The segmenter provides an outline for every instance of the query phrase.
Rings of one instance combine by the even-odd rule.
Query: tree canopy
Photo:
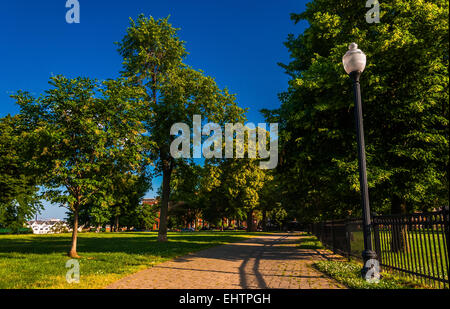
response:
[[[142,125],[138,117],[136,91],[133,87],[125,84],[123,80],[108,80],[101,83],[87,78],[70,79],[63,76],[57,76],[50,79],[51,88],[42,96],[35,98],[28,92],[20,91],[14,96],[21,109],[21,119],[27,127],[27,136],[33,141],[34,146],[29,163],[42,173],[41,181],[45,198],[54,203],[67,206],[74,217],[72,247],[69,254],[72,258],[78,256],[76,250],[78,222],[78,215],[81,208],[93,203],[108,205],[114,204],[114,197],[109,189],[114,183],[114,179],[117,174],[130,174],[140,170],[143,160],[147,160],[143,155],[144,151],[141,141]]]
[[[24,225],[26,221],[34,217],[42,208],[38,186],[39,182],[39,175],[29,167],[26,158],[32,146],[29,141],[25,137],[26,132],[19,115],[13,117],[9,116],[0,119],[0,225],[17,232]]]
[[[382,1],[380,23],[367,23],[365,19],[366,8],[364,1],[316,0],[308,4],[305,12],[291,15],[293,22],[308,21],[309,27],[299,36],[290,35],[285,43],[293,61],[282,65],[291,78],[288,90],[280,95],[281,109],[264,112],[268,120],[280,121],[282,150],[279,170],[284,204],[306,220],[330,217],[344,217],[359,212],[359,181],[351,83],[342,66],[342,58],[351,42],[356,42],[367,55],[367,64],[361,79],[369,188],[372,209],[379,212],[394,212],[432,209],[448,204],[449,138],[448,56],[449,52],[448,29],[448,1],[412,1],[398,0]]]
[[[170,197],[170,185],[172,173],[179,159],[174,159],[170,153],[170,145],[173,139],[170,133],[171,126],[176,123],[192,123],[194,115],[199,115],[216,123],[233,122],[240,122],[243,118],[243,110],[236,105],[234,96],[229,93],[227,89],[220,89],[213,78],[184,64],[187,53],[184,46],[184,42],[180,40],[177,34],[178,30],[169,23],[167,18],[157,20],[140,15],[136,21],[130,18],[130,25],[125,36],[118,44],[120,53],[123,58],[123,76],[142,89],[143,122],[153,157],[156,162],[156,172],[163,175],[161,195],[161,201],[160,224],[158,241],[167,241],[167,221],[168,205]]]

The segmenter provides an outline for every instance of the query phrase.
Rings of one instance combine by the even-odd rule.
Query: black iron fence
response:
[[[399,215],[373,215],[372,220],[372,242],[378,257],[382,271],[394,272],[399,275],[410,277],[434,288],[449,288],[449,209],[434,212]],[[335,252],[347,257],[355,257],[360,259],[364,246],[362,220],[356,219],[347,219],[321,222],[308,225],[308,231],[317,236],[322,243]]]

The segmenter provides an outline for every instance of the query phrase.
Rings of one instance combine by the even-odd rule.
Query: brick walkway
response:
[[[298,242],[299,236],[292,234],[275,234],[255,237],[241,242],[224,245],[208,249],[191,254],[166,262],[157,265],[124,278],[106,287],[112,289],[120,288],[131,289],[235,289],[245,288],[249,289],[268,288],[311,289],[323,289],[342,288],[344,287],[311,267],[313,262],[324,258],[327,252],[323,250],[319,251],[311,249],[298,249]]]

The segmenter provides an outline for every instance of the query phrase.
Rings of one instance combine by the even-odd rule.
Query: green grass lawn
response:
[[[69,259],[66,254],[70,247],[71,234],[38,235],[0,235],[0,289],[17,288],[102,288],[126,275],[176,257],[214,246],[241,240],[257,233],[235,232],[204,232],[168,233],[169,242],[165,243],[157,243],[157,232],[126,232],[122,233],[80,233],[78,240],[78,249],[80,268],[80,283],[67,283],[65,277],[69,268],[65,268],[65,264]]]

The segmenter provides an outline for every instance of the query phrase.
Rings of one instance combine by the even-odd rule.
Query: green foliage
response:
[[[139,95],[135,87],[129,85],[122,80],[108,80],[101,83],[87,78],[68,79],[62,75],[50,78],[52,88],[36,99],[27,92],[19,91],[14,97],[19,105],[22,125],[25,129],[24,138],[33,141],[33,148],[30,152],[26,162],[32,169],[41,173],[44,197],[54,203],[66,206],[74,215],[74,226],[78,225],[78,211],[88,205],[97,203],[102,206],[113,205],[115,196],[110,190],[118,175],[128,175],[140,171],[146,159],[141,136],[143,127],[138,117]]]
[[[110,218],[114,218],[115,222],[114,221],[116,232],[119,227],[119,225],[131,227],[143,223],[138,220],[138,213],[142,216],[142,199],[147,191],[151,188],[151,179],[144,173],[137,175],[129,173],[116,173],[110,190],[113,192],[114,202],[108,209],[110,214]]]
[[[154,227],[152,226],[157,223],[158,216],[159,206],[158,204],[150,205],[142,204],[141,206],[137,207],[135,211],[135,215],[132,214],[136,221],[136,222],[133,226],[138,229],[150,230]]]
[[[300,238],[300,242],[299,247],[301,249],[323,249],[324,247],[320,241],[314,236],[310,236],[312,237],[304,237]]]
[[[14,230],[10,228],[0,228],[0,234],[33,234],[33,230],[30,228],[21,228],[17,230]]]
[[[253,234],[238,232],[215,233],[211,232],[187,233],[169,233],[170,239],[167,243],[160,243],[156,241],[157,233],[125,232],[127,233],[83,233],[79,235],[80,240],[79,249],[83,253],[81,259],[79,259],[81,272],[79,284],[69,284],[66,280],[66,271],[65,264],[69,258],[61,254],[66,242],[70,242],[70,234],[34,235],[0,235],[0,289],[18,288],[22,289],[39,288],[62,288],[71,289],[82,288],[86,289],[103,288],[125,276],[166,261],[193,252],[231,242],[240,241]]]
[[[201,181],[205,170],[202,167],[191,162],[180,161],[174,170],[171,185],[171,206],[169,210],[169,216],[171,219],[171,227],[176,227],[181,228],[201,217],[202,211],[202,196],[200,192]]]
[[[228,89],[220,90],[212,77],[207,76],[201,71],[197,71],[183,63],[187,54],[184,47],[184,42],[179,39],[177,35],[178,29],[172,27],[167,18],[157,20],[140,15],[136,21],[130,18],[130,26],[127,30],[127,33],[118,44],[118,50],[122,57],[124,70],[122,74],[141,89],[142,99],[143,122],[151,140],[152,152],[159,160],[159,166],[162,171],[164,160],[172,160],[169,155],[169,147],[172,140],[170,129],[173,124],[179,122],[192,123],[194,114],[199,114],[206,119],[219,123],[229,120],[242,120],[243,110],[236,105],[234,95],[229,94]]]
[[[118,45],[118,50],[123,58],[123,76],[141,89],[142,100],[141,105],[143,123],[147,134],[145,135],[148,140],[148,150],[155,161],[156,173],[162,173],[163,177],[161,196],[160,241],[166,241],[167,217],[172,172],[177,163],[170,154],[170,144],[174,138],[170,135],[170,127],[177,122],[192,123],[194,114],[202,115],[206,119],[219,123],[227,121],[237,122],[243,119],[243,110],[236,105],[234,95],[229,94],[227,89],[219,89],[213,78],[207,76],[201,71],[197,71],[183,63],[187,54],[183,43],[177,36],[178,29],[172,27],[167,18],[157,20],[140,15],[136,21],[130,18],[130,25],[126,34]]]
[[[26,221],[32,218],[42,209],[42,205],[39,200],[38,188],[39,176],[35,175],[31,169],[27,167],[25,156],[30,146],[29,141],[23,138],[24,134],[24,128],[21,124],[20,115],[12,117],[10,115],[0,119],[0,218],[0,225],[17,232],[23,227]]]
[[[281,227],[283,223],[288,216],[287,212],[280,201],[280,184],[276,174],[274,170],[266,171],[266,179],[264,183],[263,187],[260,192],[260,204],[259,208],[263,211],[263,226],[265,229],[267,224],[269,221],[271,225],[275,225]]]
[[[263,111],[267,118],[280,121],[282,152],[279,170],[283,205],[298,216],[308,220],[357,215],[359,211],[359,181],[351,83],[342,66],[342,58],[351,42],[356,42],[367,55],[367,66],[361,77],[368,176],[372,210],[379,212],[390,212],[424,210],[441,207],[449,203],[449,128],[448,61],[449,47],[448,18],[449,0],[431,1],[419,1],[391,0],[382,2],[380,23],[367,23],[365,19],[366,8],[363,1],[315,0],[308,4],[305,12],[291,15],[294,22],[307,21],[310,27],[298,36],[290,35],[286,43],[293,61],[283,66],[291,77],[288,90],[280,95],[282,106],[278,111]]]
[[[210,159],[206,160],[203,167],[190,163],[179,162],[174,171],[171,189],[172,193],[171,198],[173,204],[169,212],[172,220],[172,226],[184,226],[200,216],[214,226],[223,227],[227,225],[222,219],[237,220],[248,220],[255,215],[259,215],[259,210],[263,209],[270,214],[270,218],[281,220],[284,214],[280,204],[275,202],[275,197],[271,194],[275,194],[276,186],[272,175],[266,170],[261,169],[259,165],[259,158],[245,158],[248,152],[248,135],[245,135],[244,144],[244,158]],[[236,143],[233,148],[238,147]]]
[[[260,169],[257,159],[226,159],[214,164],[206,163],[204,175],[201,181],[201,195],[203,199],[203,213],[207,221],[217,223],[223,218],[232,218],[240,220],[246,219],[251,220],[254,211],[260,207],[260,194],[265,182],[269,177],[264,170]]]
[[[114,185],[115,189],[114,193],[117,198],[115,198],[115,203],[111,208],[111,217],[117,217],[117,225],[124,226],[129,228],[133,227],[139,229],[150,230],[156,222],[159,205],[158,204],[152,205],[143,204],[142,199],[151,187],[151,178],[143,173],[139,175],[133,175],[127,177],[126,175],[120,175]]]
[[[8,228],[15,232],[19,232],[25,225],[27,221],[33,218],[35,214],[39,212],[43,208],[41,203],[35,193],[31,193],[30,195],[26,194],[17,196],[13,200],[6,204],[0,205],[0,226]]]
[[[29,126],[29,133],[35,141],[35,148],[32,159],[28,164],[35,165],[44,172],[43,180],[46,190],[45,196],[52,202],[68,206],[72,211],[77,206],[85,205],[94,198],[102,197],[104,203],[110,202],[106,186],[112,182],[110,170],[112,164],[122,172],[131,171],[138,168],[141,158],[139,146],[140,133],[142,129],[140,123],[134,114],[133,101],[128,97],[122,96],[132,96],[122,83],[113,81],[106,81],[101,86],[95,81],[85,78],[68,79],[62,76],[51,77],[50,83],[53,87],[43,97],[33,98],[29,93],[21,91],[14,97],[20,106],[23,119]],[[123,163],[123,166],[119,166],[116,162]],[[112,89],[117,87],[125,89]]]

